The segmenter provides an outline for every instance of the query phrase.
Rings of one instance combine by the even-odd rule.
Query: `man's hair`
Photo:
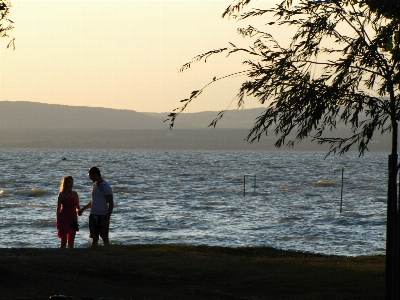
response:
[[[90,174],[97,174],[97,175],[101,176],[101,174],[99,168],[98,168],[95,166],[94,166],[92,167],[88,170],[89,175]]]

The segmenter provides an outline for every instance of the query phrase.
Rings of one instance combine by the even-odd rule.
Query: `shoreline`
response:
[[[14,148],[27,149],[64,149],[86,150],[90,149],[119,150],[191,150],[206,151],[210,150],[231,151],[271,151],[294,152],[329,152],[329,144],[319,145],[316,141],[312,142],[311,138],[295,144],[293,148],[285,146],[277,149],[274,145],[278,138],[274,134],[262,137],[259,142],[251,143],[245,140],[250,129],[225,129],[221,128],[195,129],[136,129],[132,130],[112,129],[21,129],[15,128],[13,129],[0,129],[0,149],[10,149]],[[390,153],[390,135],[380,135],[377,140],[372,140],[369,145],[370,152],[381,152]],[[347,136],[348,132],[339,132],[331,136]],[[348,153],[357,152],[357,148],[355,144]],[[290,135],[286,141],[290,141]]]

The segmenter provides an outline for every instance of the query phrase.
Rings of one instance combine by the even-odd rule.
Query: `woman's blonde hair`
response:
[[[70,175],[66,175],[68,176],[64,176],[61,180],[60,188],[60,192],[64,192],[65,190],[65,185],[67,180],[72,180],[72,182],[74,181],[72,176]]]

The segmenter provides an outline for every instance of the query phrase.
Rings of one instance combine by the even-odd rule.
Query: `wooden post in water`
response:
[[[343,181],[344,167],[342,167],[342,172],[341,181],[341,185],[340,200],[340,214],[342,211],[342,204],[343,188]]]

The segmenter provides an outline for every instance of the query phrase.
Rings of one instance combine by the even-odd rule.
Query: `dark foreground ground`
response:
[[[93,249],[0,249],[0,299],[47,299],[52,295],[62,295],[73,296],[74,300],[86,297],[97,298],[130,299],[339,299],[384,299],[384,256],[343,257],[318,255],[289,251],[283,251],[265,247],[235,248],[171,245],[113,245],[108,247],[100,247]]]

